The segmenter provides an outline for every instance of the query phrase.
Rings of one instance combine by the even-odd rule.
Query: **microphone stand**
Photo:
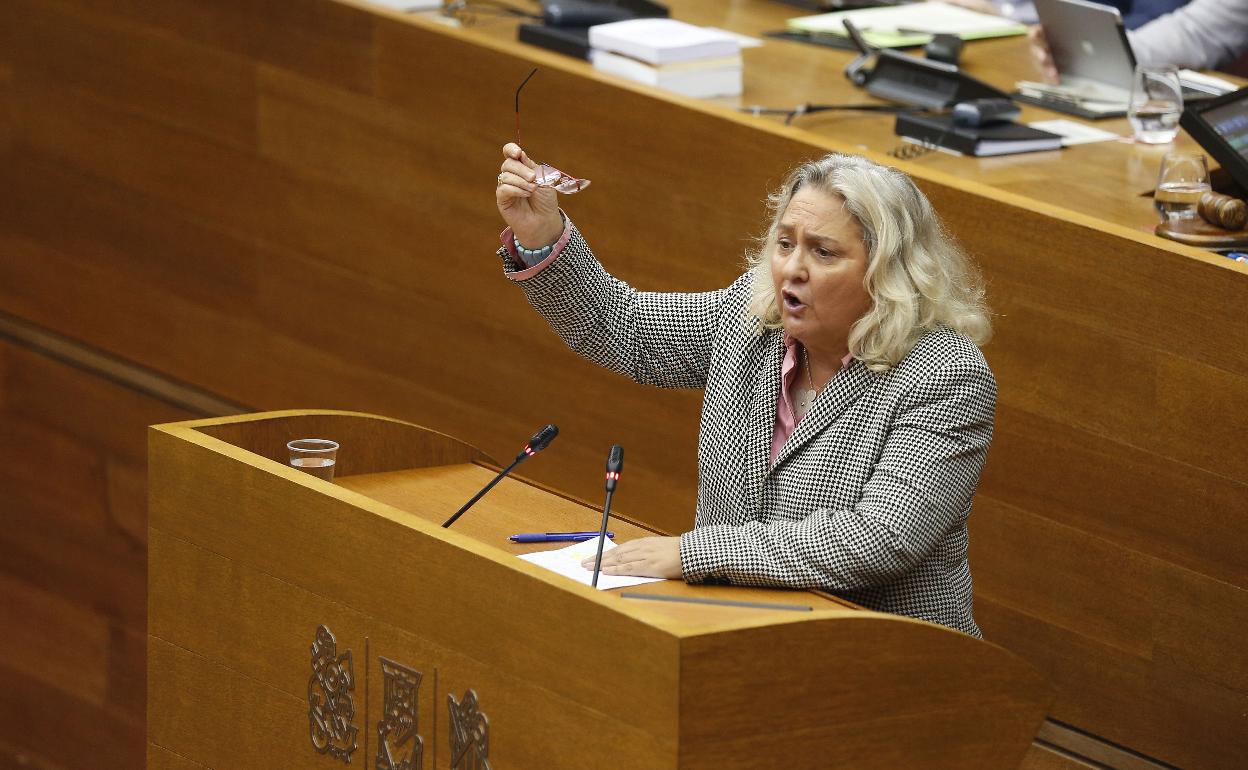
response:
[[[482,489],[456,512],[442,524],[442,528],[448,528],[474,504],[524,460],[530,456],[527,451],[520,453],[510,465],[494,477],[494,479]]]
[[[610,451],[607,463],[606,480],[606,495],[599,534],[595,564],[591,585],[596,589],[601,568],[601,562],[604,546],[611,504],[616,485],[620,477],[623,459],[623,448],[619,445],[613,445]]]
[[[473,505],[488,492],[504,477],[522,462],[548,446],[558,434],[558,427],[552,424],[548,424],[531,438],[511,464],[501,472],[462,507],[442,524],[442,528],[448,528]]]

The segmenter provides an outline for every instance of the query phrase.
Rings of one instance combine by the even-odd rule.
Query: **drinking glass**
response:
[[[1178,133],[1180,116],[1183,110],[1183,98],[1177,69],[1173,66],[1141,66],[1136,66],[1128,111],[1128,116],[1137,141],[1148,144],[1163,144],[1172,142]]]
[[[1201,153],[1169,152],[1162,160],[1155,192],[1155,205],[1163,222],[1190,219],[1197,215],[1199,202],[1202,195],[1211,190],[1206,157]]]
[[[333,480],[336,463],[336,454],[340,444],[331,440],[310,438],[290,441],[287,445],[290,455],[289,461],[291,466],[324,480],[329,481]]]

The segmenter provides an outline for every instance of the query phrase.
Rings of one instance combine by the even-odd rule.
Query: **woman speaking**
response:
[[[966,520],[992,435],[996,387],[979,347],[991,334],[979,274],[944,232],[929,202],[905,174],[860,158],[835,154],[798,166],[769,200],[770,226],[747,271],[727,288],[705,293],[641,293],[608,274],[558,206],[548,167],[539,167],[515,143],[504,146],[495,202],[506,223],[499,255],[529,301],[573,351],[641,383],[664,387],[705,389],[699,440],[699,490],[694,529],[677,537],[648,537],[622,544],[602,557],[604,573],[750,585],[824,589],[870,609],[912,616],[980,636],[973,614]]]

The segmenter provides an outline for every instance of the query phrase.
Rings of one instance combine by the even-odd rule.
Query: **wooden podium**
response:
[[[1051,700],[1050,688],[1029,665],[1001,648],[937,625],[863,610],[823,593],[652,583],[629,591],[811,607],[804,611],[637,600],[591,589],[518,559],[515,554],[563,545],[517,546],[505,539],[512,532],[596,528],[600,511],[521,480],[507,478],[448,531],[438,525],[497,472],[480,452],[460,441],[407,423],[357,413],[288,411],[153,426],[149,436],[150,515],[147,757],[149,768],[540,768],[1008,768],[1019,764]],[[286,441],[306,437],[332,438],[342,444],[332,484],[287,466]],[[617,541],[649,534],[644,528],[614,519]],[[534,462],[557,461],[558,444]]]

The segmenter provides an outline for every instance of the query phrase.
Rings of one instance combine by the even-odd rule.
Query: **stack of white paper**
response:
[[[696,98],[739,95],[742,90],[742,65],[740,40],[734,35],[664,18],[644,18],[590,27],[591,62],[601,71]]]

